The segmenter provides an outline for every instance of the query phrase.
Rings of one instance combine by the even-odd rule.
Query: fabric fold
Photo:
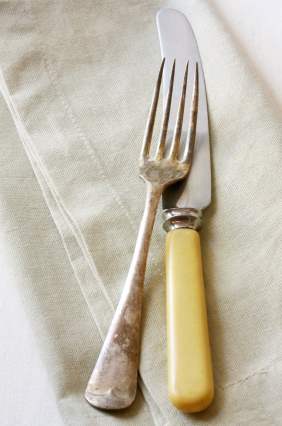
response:
[[[19,169],[5,178],[8,187],[1,185],[0,190],[8,202],[2,207],[1,220],[3,224],[2,245],[13,244],[11,268],[19,267],[19,278],[25,281],[22,299],[30,311],[30,315],[66,424],[130,424],[179,425],[196,424],[235,425],[248,419],[257,425],[266,425],[279,405],[281,390],[277,378],[281,369],[281,292],[279,281],[281,270],[281,225],[278,217],[281,206],[281,184],[277,171],[281,162],[281,118],[209,3],[203,0],[154,2],[122,1],[117,9],[115,2],[93,2],[85,0],[78,6],[75,2],[64,1],[30,2],[14,0],[0,5],[3,24],[0,30],[0,88],[11,114],[32,169],[28,169],[27,159],[23,159],[16,133],[3,144],[3,150],[9,150],[10,171],[18,164]],[[211,206],[204,213],[204,228],[201,232],[208,313],[216,389],[215,401],[207,411],[192,416],[175,410],[167,396],[164,240],[160,210],[157,215],[149,254],[144,295],[139,388],[137,400],[129,410],[113,415],[95,410],[84,401],[83,393],[107,332],[127,275],[144,206],[145,188],[137,175],[137,163],[155,81],[160,62],[160,53],[155,17],[158,10],[165,7],[177,8],[188,17],[197,38],[205,76],[209,108],[213,173],[213,197]],[[12,199],[20,196],[20,189],[26,191],[19,201],[25,232],[20,227]],[[21,184],[16,195],[9,193],[16,179],[23,180],[27,173],[29,185]],[[9,239],[8,211],[16,229],[14,237]],[[24,254],[27,246],[39,261],[36,265]],[[40,203],[41,212],[35,218],[28,212]],[[23,255],[15,260],[16,250]],[[33,193],[32,203],[27,195]],[[47,341],[51,348],[45,352]]]

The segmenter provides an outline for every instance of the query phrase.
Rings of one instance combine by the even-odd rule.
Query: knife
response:
[[[167,94],[172,63],[176,58],[175,82],[167,138],[167,146],[172,137],[175,125],[185,66],[189,59],[189,68],[193,70],[197,61],[199,68],[199,99],[196,138],[192,166],[188,177],[181,181],[168,187],[164,192],[162,197],[164,228],[168,233],[166,239],[167,322],[168,352],[168,386],[170,401],[179,409],[186,412],[198,412],[208,407],[213,400],[214,388],[203,278],[199,231],[202,226],[202,210],[211,203],[211,171],[207,104],[202,66],[195,37],[189,22],[183,14],[173,9],[162,9],[156,16],[162,55],[166,59],[164,73],[164,98]],[[181,158],[187,136],[193,83],[193,72],[189,73],[186,97],[187,106],[183,122],[180,151],[179,157]]]

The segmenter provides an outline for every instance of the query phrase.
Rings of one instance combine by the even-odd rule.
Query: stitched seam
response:
[[[3,77],[0,85],[4,96],[9,107],[12,115],[14,117],[16,125],[21,128],[20,132],[22,141],[26,149],[30,161],[38,164],[38,168],[44,179],[61,213],[63,218],[66,222],[71,230],[85,258],[87,259],[89,266],[97,280],[99,286],[113,313],[115,309],[102,282],[92,258],[85,244],[83,244],[83,237],[80,232],[79,228],[76,227],[56,191],[56,189],[52,183],[46,170],[35,150],[23,125],[16,109],[11,98],[8,97],[8,90],[5,84]],[[60,225],[58,229],[60,233],[64,244],[64,238],[60,230]],[[101,336],[103,340],[103,335],[101,332]],[[48,206],[50,211],[51,211],[49,204]],[[68,250],[67,252],[68,258],[69,256]],[[82,292],[84,295],[84,291],[82,288]],[[0,73],[2,73],[0,67]],[[97,325],[98,329],[100,329],[98,325]]]
[[[41,40],[36,25],[34,15],[31,8],[30,4],[28,2],[28,7],[30,14],[32,23],[38,38],[39,43],[47,71],[63,105],[72,122],[76,129],[77,133],[79,137],[83,142],[90,156],[98,166],[98,170],[104,181],[115,199],[122,210],[125,214],[136,233],[138,233],[138,230],[125,207],[119,197],[116,193],[106,177],[102,168],[99,162],[94,153],[93,149],[77,124],[58,86],[54,73],[51,68],[50,63],[47,57]],[[149,253],[149,256],[153,261],[156,266],[158,271],[164,282],[165,280],[163,273],[160,268],[157,261],[153,255]],[[80,228],[76,225],[77,229]]]
[[[281,362],[282,361],[282,357],[279,358],[268,365],[258,370],[243,378],[235,382],[234,382],[222,387],[217,384],[215,385],[222,390],[224,390],[235,385],[236,385],[249,379],[260,373],[264,372],[264,371],[272,366]]]

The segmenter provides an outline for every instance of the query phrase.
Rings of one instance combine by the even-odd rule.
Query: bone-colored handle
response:
[[[200,238],[198,232],[191,229],[174,229],[167,234],[166,243],[167,304],[168,360],[168,385],[170,399],[174,406],[183,411],[191,413],[201,411],[208,407],[212,401],[214,393],[214,388],[208,329],[201,257]]]

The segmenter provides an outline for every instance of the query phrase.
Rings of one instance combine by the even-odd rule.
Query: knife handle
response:
[[[168,382],[169,396],[173,405],[180,410],[191,413],[201,411],[208,407],[213,400],[214,392],[213,378],[206,309],[201,257],[200,238],[198,232],[191,229],[183,228],[169,231],[166,238],[166,265],[167,287],[167,322],[168,344]]]

